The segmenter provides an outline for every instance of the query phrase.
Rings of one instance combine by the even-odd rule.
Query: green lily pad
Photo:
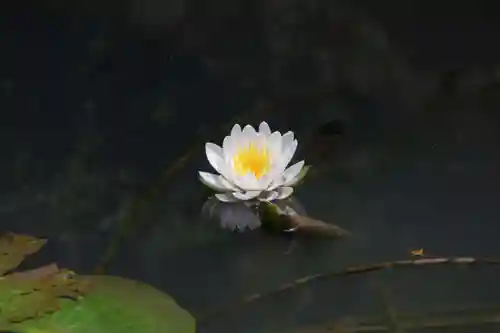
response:
[[[144,283],[113,276],[80,276],[68,270],[60,269],[54,264],[40,267],[32,270],[5,274],[19,265],[24,257],[39,250],[46,242],[29,236],[10,234],[0,239],[0,317],[0,331],[7,331],[23,333],[161,333],[195,333],[195,319],[170,296]]]
[[[148,285],[135,281],[113,276],[87,276],[82,278],[90,282],[92,288],[88,294],[76,302],[69,300],[62,300],[58,311],[53,313],[12,325],[8,329],[21,333],[155,333],[159,332],[172,333],[195,333],[195,319],[185,310],[178,305],[173,298]]]

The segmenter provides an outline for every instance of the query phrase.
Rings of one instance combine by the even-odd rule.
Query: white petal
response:
[[[231,140],[226,141],[227,149],[227,159],[228,163],[232,163],[232,159],[237,150],[248,145],[250,142],[256,138],[257,134],[251,125],[246,125],[241,133],[237,131],[231,133]],[[226,150],[225,153],[226,155]]]
[[[239,177],[234,173],[233,166],[234,162],[233,158],[237,148],[238,142],[241,140],[242,134],[240,133],[235,136],[228,136],[224,138],[223,145],[223,150],[224,168],[224,172],[223,176],[233,184],[238,185],[235,179]]]
[[[265,135],[261,133],[257,133],[255,138],[254,139],[254,143],[260,148],[267,148],[267,141],[268,137]]]
[[[232,180],[236,186],[240,189],[247,191],[262,191],[268,188],[269,184],[272,179],[266,176],[262,177],[258,179],[256,177],[252,172],[248,172],[248,173],[242,176],[236,175]]]
[[[210,142],[205,144],[206,155],[208,160],[211,165],[218,173],[222,173],[222,170],[224,170],[224,163],[225,165],[222,155],[223,155],[222,148],[215,144]]]
[[[242,133],[245,134],[252,134],[252,135],[257,133],[253,126],[249,125],[247,125],[243,128]]]
[[[246,146],[250,143],[255,141],[257,137],[257,133],[254,128],[250,125],[246,125],[243,129],[242,134],[242,139],[241,143]]]
[[[226,162],[232,158],[234,154],[235,148],[235,137],[231,136],[226,136],[223,141],[222,147],[223,153],[223,157]]]
[[[277,157],[277,159],[269,173],[269,178],[271,181],[268,186],[266,190],[271,190],[283,185],[285,179],[283,176],[285,170],[287,166],[290,162],[296,150],[297,146],[297,142],[295,139],[292,144],[287,151],[280,153]]]
[[[224,141],[223,143],[225,159],[226,159],[227,163],[230,163],[237,149],[245,144],[244,140],[244,136],[243,132],[239,129],[234,130],[234,127],[231,133],[230,137],[226,140],[225,141],[225,147],[224,145]]]
[[[277,199],[279,194],[278,191],[268,191],[261,193],[261,194],[258,199],[261,201],[265,201],[267,202],[276,200]]]
[[[230,133],[230,136],[238,136],[242,132],[241,128],[239,124],[235,124],[232,129]]]
[[[232,194],[233,193],[217,193],[219,194],[215,194],[215,196],[219,201],[229,203],[238,202],[239,200],[235,198]]]
[[[247,191],[245,192],[234,192],[233,195],[236,198],[242,201],[245,201],[253,199],[260,195],[261,191]]]
[[[289,131],[283,135],[282,138],[282,150],[283,152],[288,150],[289,146],[290,147],[294,140],[294,133],[291,131]]]
[[[297,177],[304,166],[304,161],[300,161],[287,168],[284,172],[284,181],[283,185],[288,186],[292,186],[289,184],[293,184],[296,181]]]
[[[282,173],[283,175],[283,169],[285,168],[280,168],[276,167],[269,173],[268,177],[269,181],[266,188],[264,189],[267,191],[271,191],[283,185],[284,179]]]
[[[292,195],[293,191],[293,188],[291,187],[281,187],[277,189],[279,193],[277,198],[275,199],[278,200],[282,200],[287,198]]]
[[[269,185],[266,189],[267,191],[271,191],[274,190],[279,187],[283,185],[284,179],[282,176],[283,175],[278,175],[271,181]]]
[[[277,162],[282,153],[282,138],[281,133],[276,131],[277,132],[272,133],[267,142],[268,146],[269,153],[273,163]]]
[[[267,122],[263,121],[259,126],[259,133],[265,136],[265,137],[269,137],[271,135],[271,131],[269,125],[268,126]]]
[[[282,185],[287,186],[295,187],[298,183],[302,181],[302,180],[307,174],[310,168],[310,166],[306,166],[304,167],[303,167],[297,176],[289,181],[288,181]]]
[[[222,192],[227,191],[234,191],[238,189],[232,184],[227,181],[224,177],[210,173],[206,172],[199,172],[200,181],[207,186],[214,190]]]
[[[291,144],[290,143],[287,149],[288,150],[283,151],[281,157],[282,157],[281,162],[281,166],[283,167],[283,171],[285,169],[292,159],[296,151],[298,144],[297,140],[293,140]]]
[[[256,183],[255,188],[262,191],[268,189],[271,183],[273,178],[272,178],[269,173],[268,175],[266,175],[257,180]]]
[[[273,179],[270,174],[265,175],[258,179],[256,178],[254,174],[250,174],[250,176],[247,184],[247,189],[252,190],[257,190],[262,191],[267,189]]]
[[[258,182],[254,174],[250,172],[242,176],[236,175],[235,174],[234,178],[230,180],[233,181],[240,189],[245,190],[259,190]]]

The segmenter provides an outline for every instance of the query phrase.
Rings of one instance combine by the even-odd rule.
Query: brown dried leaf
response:
[[[15,272],[8,275],[9,279],[14,279],[18,281],[30,281],[41,279],[48,276],[58,273],[59,271],[57,264],[53,263],[52,264],[46,265],[35,269],[19,272]]]
[[[62,269],[57,273],[50,276],[39,281],[38,289],[49,293],[55,297],[63,297],[67,298],[76,299],[84,294],[88,291],[90,286],[88,283],[88,281],[81,278],[71,271],[66,269]]]
[[[0,277],[20,265],[26,257],[38,251],[46,244],[47,240],[43,239],[38,239],[34,237],[26,235],[19,235],[8,233],[1,237],[0,238]]]
[[[52,271],[56,266],[53,264],[29,271],[7,275],[0,280],[0,293],[7,297],[1,299],[0,306],[0,321],[6,321],[9,323],[18,323],[25,320],[35,318],[41,315],[54,312],[59,309],[59,298],[65,298],[76,299],[84,295],[89,289],[89,285],[86,280],[78,278],[75,273],[65,269],[54,272]]]
[[[24,235],[9,234],[0,237],[0,326],[35,318],[46,313],[50,313],[59,310],[59,298],[65,298],[76,299],[85,294],[89,287],[86,281],[77,277],[75,273],[64,269],[60,270],[55,263],[30,270],[6,274],[17,267],[26,257],[38,251],[46,244],[46,240]]]
[[[18,323],[28,319],[32,319],[47,313],[52,313],[58,310],[58,303],[57,298],[51,297],[47,297],[47,294],[42,291],[32,290],[16,297],[12,297],[2,309],[6,320],[10,323]]]

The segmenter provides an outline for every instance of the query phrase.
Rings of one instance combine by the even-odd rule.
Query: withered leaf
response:
[[[34,237],[26,235],[19,235],[8,233],[1,237],[0,238],[0,277],[20,265],[26,257],[40,250],[46,243],[46,239],[38,239]]]
[[[6,274],[18,266],[27,256],[36,252],[45,245],[46,240],[24,235],[7,234],[0,239],[0,328],[5,327],[12,323],[18,323],[28,319],[32,319],[47,313],[59,310],[59,302],[61,298],[76,299],[85,294],[88,289],[88,285],[74,273],[65,269],[60,270],[55,263],[25,271]]]
[[[83,296],[89,286],[84,279],[79,279],[73,272],[63,269],[53,274],[43,277],[35,279],[28,279],[15,274],[25,274],[23,273],[17,273],[3,277],[0,281],[0,292],[7,296],[0,304],[0,319],[9,323],[17,323],[29,319],[35,318],[44,314],[55,312],[59,309],[59,304],[60,298],[68,298],[76,300],[79,297]]]
[[[182,308],[169,296],[149,286],[138,282],[110,276],[80,276],[66,269],[59,269],[55,263],[29,270],[0,276],[0,331],[29,332],[122,332],[141,332],[148,333],[165,332],[194,333],[196,329],[196,321],[186,310]],[[32,249],[26,253],[37,251]]]

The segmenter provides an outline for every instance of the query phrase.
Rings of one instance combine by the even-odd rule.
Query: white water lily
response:
[[[262,122],[257,132],[252,126],[247,125],[242,129],[239,124],[234,125],[229,136],[226,136],[221,147],[213,143],[206,143],[206,155],[209,162],[219,175],[206,172],[199,172],[200,179],[203,183],[217,192],[216,198],[224,202],[232,202],[254,200],[269,201],[285,199],[293,193],[293,187],[301,178],[301,171],[304,166],[304,161],[298,162],[287,168],[295,153],[298,143],[294,137],[294,133],[290,131],[282,135],[277,131],[272,133],[267,122]]]

